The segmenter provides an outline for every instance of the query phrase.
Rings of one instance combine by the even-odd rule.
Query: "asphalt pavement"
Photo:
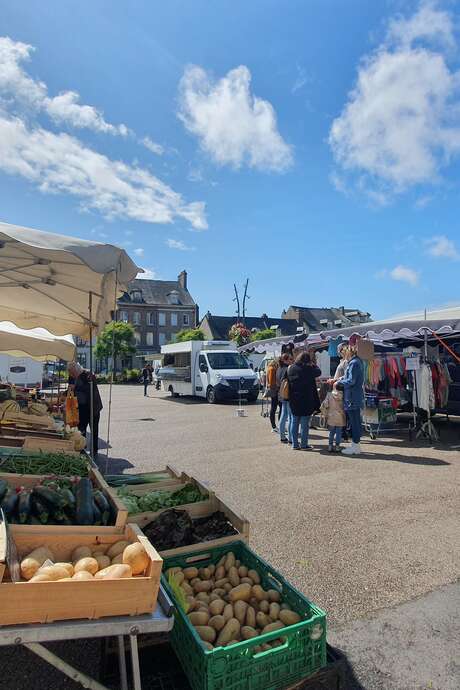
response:
[[[459,665],[455,658],[460,645],[458,624],[452,613],[458,607],[460,550],[459,531],[460,420],[438,420],[442,441],[434,446],[425,441],[410,441],[406,426],[376,440],[364,439],[364,455],[354,458],[328,454],[326,432],[317,428],[310,433],[314,451],[296,452],[279,442],[279,436],[270,432],[268,420],[261,416],[261,405],[245,405],[246,417],[237,417],[235,404],[213,405],[186,398],[173,399],[150,388],[148,397],[144,399],[141,386],[118,386],[113,389],[109,457],[102,443],[99,465],[111,473],[161,469],[169,464],[209,482],[218,495],[251,523],[250,547],[271,563],[312,600],[328,612],[329,639],[345,651],[353,668],[349,687],[371,690],[449,690],[460,687]],[[0,663],[9,673],[0,678],[0,690],[64,688],[79,687],[30,658],[24,650],[0,650]],[[106,438],[107,387],[100,387],[105,404],[100,427],[101,438]],[[90,644],[91,653],[79,655],[80,663],[97,663],[98,653]]]

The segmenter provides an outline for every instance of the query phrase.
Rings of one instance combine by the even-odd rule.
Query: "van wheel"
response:
[[[207,402],[211,404],[215,404],[217,401],[215,391],[213,387],[209,386],[207,390],[206,396]]]

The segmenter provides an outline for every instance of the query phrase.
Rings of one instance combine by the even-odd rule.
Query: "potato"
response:
[[[268,598],[270,602],[274,602],[279,603],[281,598],[280,594],[277,590],[271,589],[270,588],[267,592]]]
[[[122,553],[127,546],[129,546],[129,542],[125,540],[121,540],[117,542],[116,542],[109,548],[106,555],[112,559]]]
[[[97,561],[99,569],[103,569],[111,565],[111,561],[109,557],[104,554],[96,553],[93,552],[93,558]]]
[[[227,553],[224,565],[226,572],[228,572],[231,567],[235,566],[235,563],[236,559],[234,553],[230,551],[230,552]]]
[[[72,562],[75,563],[82,558],[89,557],[93,556],[92,555],[91,549],[87,546],[82,546],[75,548],[73,552],[72,553]]]
[[[217,567],[213,564],[211,564],[208,566],[207,567],[210,573],[210,577],[212,577],[214,575],[216,568]]]
[[[181,585],[185,580],[185,577],[183,572],[178,572],[174,574],[174,581],[177,585]]]
[[[250,606],[252,606],[256,611],[256,613],[259,609],[259,604],[258,600],[254,597],[251,597],[249,601]]]
[[[134,543],[130,544],[123,550],[123,563],[129,565],[131,568],[133,576],[143,574],[146,570],[150,563],[150,559],[143,545],[139,541]]]
[[[265,628],[268,624],[272,623],[271,622],[267,615],[259,611],[256,615],[256,624],[258,628]]]
[[[246,566],[242,565],[238,567],[238,573],[240,577],[247,577],[248,573],[248,569]]]
[[[250,627],[255,628],[256,626],[256,613],[255,609],[251,606],[248,606],[246,613],[245,623],[246,627]]]
[[[210,591],[213,587],[212,581],[210,580],[206,580],[208,581],[202,581],[198,582],[194,585],[194,589],[195,593],[206,592]]]
[[[248,625],[241,627],[241,635],[244,640],[250,639],[258,636],[258,632],[253,628],[255,627],[247,626]]]
[[[221,600],[221,596],[220,596],[212,591],[209,595],[209,603],[210,603],[214,601]]]
[[[240,584],[248,584],[252,587],[254,584],[253,580],[251,578],[247,577],[241,577],[240,580]]]
[[[266,614],[268,614],[270,609],[270,605],[268,601],[267,600],[263,600],[259,602],[259,610]]]
[[[72,576],[72,580],[82,580],[80,581],[87,580],[92,580],[94,579],[93,575],[90,572],[83,570],[76,573]]]
[[[277,622],[272,622],[267,625],[263,628],[262,633],[263,634],[275,631],[281,629],[285,627],[283,623],[280,621],[275,621]]]
[[[201,640],[202,645],[203,645],[206,650],[211,651],[214,649],[214,646],[210,643],[203,640]]]
[[[231,602],[235,602],[241,600],[248,602],[251,596],[251,588],[249,584],[242,584],[244,585],[239,585],[231,590],[229,593],[229,597]]]
[[[261,645],[261,650],[262,652],[270,650],[272,647],[270,643],[265,643]]]
[[[106,555],[107,547],[108,546],[99,545],[93,549],[92,550],[92,556],[95,557],[97,556],[95,555]]]
[[[232,604],[226,604],[223,611],[223,615],[226,621],[230,620],[234,617],[234,613]]]
[[[221,598],[223,598],[226,593],[226,590],[222,588],[217,588],[212,590],[212,594],[214,594]]]
[[[196,577],[189,580],[189,583],[193,588],[195,584],[201,581],[202,580],[198,577]]]
[[[184,578],[188,580],[191,580],[198,577],[198,569],[195,567],[188,567],[183,570]]]
[[[112,557],[111,564],[113,565],[122,564],[123,560],[123,553],[121,553],[119,554],[113,558]]]
[[[253,648],[254,655],[258,654],[262,652],[262,647],[259,645]]]
[[[301,616],[293,611],[289,610],[281,610],[279,614],[279,620],[283,622],[286,626],[293,625],[301,621]]]
[[[239,621],[240,625],[244,625],[246,616],[246,613],[248,606],[247,602],[239,600],[234,605],[234,617]]]
[[[240,631],[240,623],[236,618],[232,618],[227,621],[224,627],[220,632],[217,638],[217,645],[220,646],[227,644],[230,640],[234,640],[238,635]]]
[[[54,561],[54,556],[50,550],[46,547],[39,547],[28,554],[21,562],[20,568],[22,577],[28,580],[33,577],[46,560]]]
[[[199,577],[203,580],[207,580],[211,579],[211,573],[209,569],[207,568],[201,568],[199,571]]]
[[[241,561],[237,559],[235,562],[235,565],[237,569],[241,566]]]
[[[225,584],[229,583],[229,579],[227,577],[217,580],[216,579],[214,584],[215,588],[223,588]]]
[[[28,580],[29,583],[45,582],[49,582],[53,581],[53,580],[50,574],[45,572],[37,572],[33,577]]]
[[[222,565],[218,567],[217,567],[215,571],[215,580],[218,581],[218,580],[223,578],[226,576],[226,572],[224,566]]]
[[[274,602],[270,604],[269,611],[269,616],[272,621],[274,621],[278,620],[280,612],[280,607],[278,603]]]
[[[99,571],[95,575],[95,579],[111,580],[114,579],[128,578],[132,576],[131,567],[127,564],[116,564]]]
[[[95,558],[89,557],[79,559],[75,564],[74,569],[75,572],[79,572],[83,570],[89,572],[93,575],[98,572],[99,568],[98,562]]]
[[[69,577],[68,569],[56,564],[51,566],[42,566],[33,578],[35,578],[45,574],[48,578],[48,581],[56,581],[65,577]]]
[[[227,622],[223,616],[224,615],[215,615],[209,619],[208,625],[212,627],[218,632],[219,632],[223,629]]]
[[[186,596],[186,600],[188,605],[188,612],[194,611],[196,607],[197,609],[197,603],[194,597],[192,596]]]
[[[267,594],[260,585],[257,584],[252,587],[252,594],[259,602],[263,600],[268,600],[268,596]]]
[[[221,599],[216,599],[218,600],[211,601],[209,605],[209,609],[210,613],[214,616],[222,614],[225,607],[225,602]],[[234,616],[229,616],[232,617]]]
[[[228,593],[233,589],[233,586],[230,584],[232,583],[226,583],[223,587],[227,594]]]
[[[62,578],[57,581],[59,582],[67,581],[71,581],[74,579],[71,577],[65,577],[67,578]]]
[[[195,595],[195,599],[199,602],[202,602],[206,604],[209,604],[210,600],[209,596],[207,593],[203,592],[200,592]]]
[[[203,611],[188,613],[188,617],[193,626],[206,626],[210,618],[209,613]]]
[[[224,564],[226,560],[226,555],[222,556],[220,560],[219,560],[217,564],[217,568],[218,568],[225,565]]]
[[[194,592],[193,588],[191,587],[187,581],[183,581],[180,586],[183,591],[184,591],[186,595],[192,596]]]
[[[254,570],[252,569],[248,571],[248,575],[247,576],[251,578],[254,582],[256,584],[260,584],[260,578],[259,574]]]
[[[209,616],[209,610],[207,605],[203,603],[199,602],[197,609],[198,612],[206,612]]]
[[[66,569],[68,573],[68,576],[71,577],[74,573],[74,568],[72,564],[67,562],[58,562],[53,565],[58,566]]]
[[[238,574],[238,571],[236,567],[231,567],[228,572],[228,580],[233,586],[234,587],[238,586],[240,583],[240,578]]]
[[[204,625],[199,626],[195,626],[195,630],[202,640],[206,642],[213,643],[216,638],[216,630],[210,626]]]

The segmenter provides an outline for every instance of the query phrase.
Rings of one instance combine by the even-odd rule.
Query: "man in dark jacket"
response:
[[[310,353],[302,352],[296,359],[294,364],[289,367],[287,374],[289,385],[289,401],[292,415],[291,432],[292,446],[294,450],[308,450],[313,448],[308,443],[308,437],[310,421],[312,414],[320,409],[320,402],[317,390],[316,382],[316,378],[321,376],[321,370],[311,360]],[[299,425],[301,433],[301,442],[299,447],[298,435],[299,431]]]
[[[68,378],[69,390],[73,390],[78,402],[79,420],[78,428],[82,435],[86,437],[86,431],[89,424],[92,434],[92,456],[96,459],[98,452],[98,433],[100,417],[100,413],[103,408],[102,402],[94,376],[88,371],[82,368],[78,362],[70,362],[68,365]],[[90,423],[91,411],[91,376],[92,378],[93,400],[93,420],[92,424]]]

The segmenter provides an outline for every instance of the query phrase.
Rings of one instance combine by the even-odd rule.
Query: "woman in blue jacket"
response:
[[[361,453],[360,441],[361,435],[361,410],[364,404],[364,374],[363,361],[357,356],[356,346],[350,346],[348,350],[349,363],[344,376],[336,382],[342,384],[344,389],[344,409],[349,419],[351,428],[352,444],[341,452],[346,455],[357,455]]]

